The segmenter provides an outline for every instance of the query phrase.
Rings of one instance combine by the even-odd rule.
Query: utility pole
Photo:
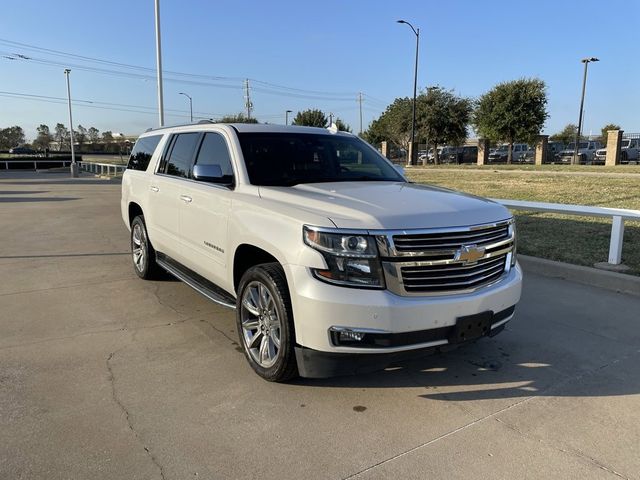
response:
[[[251,112],[253,108],[253,104],[252,104],[250,96],[250,92],[249,79],[245,79],[245,105],[247,112],[247,119],[251,119]]]
[[[292,110],[286,110],[285,115],[285,125],[288,125],[288,117],[289,113],[292,113]]]
[[[362,94],[363,93],[359,92],[359,98],[358,96],[359,106],[360,128],[360,135],[362,135],[363,129],[363,122],[362,117],[363,119],[362,112],[362,100],[363,102]]]
[[[408,165],[413,165],[417,164],[417,151],[415,142],[416,120],[416,107],[417,85],[418,63],[420,29],[415,27],[410,23],[404,20],[398,20],[397,23],[406,24],[411,28],[416,37],[415,63],[414,76],[412,118],[411,143],[410,152],[411,154],[408,160]]]
[[[334,117],[333,113],[330,112],[329,114],[330,120],[329,125],[330,127],[333,123],[333,115]]]
[[[72,110],[71,106],[70,83],[69,76],[71,69],[65,69],[64,72],[66,79],[67,90],[68,98],[68,109],[69,113],[70,135],[71,159],[70,169],[71,177],[74,178],[78,177],[78,166],[75,160],[74,139],[73,133]]]
[[[579,118],[578,126],[575,139],[574,150],[574,155],[572,159],[572,164],[579,164],[578,151],[579,153],[579,144],[581,137],[581,133],[583,121],[583,111],[585,92],[586,88],[587,74],[588,64],[591,62],[597,62],[600,60],[594,57],[581,59],[581,62],[584,63],[584,69],[581,98]]]
[[[179,94],[185,96],[189,99],[190,111],[190,122],[193,123],[193,114],[192,101],[192,97],[186,93],[182,92],[179,92]]]
[[[162,69],[161,52],[160,14],[160,9],[159,0],[155,0],[155,20],[156,42],[157,77],[158,102],[159,122],[160,127],[164,126],[164,117],[163,94]]]

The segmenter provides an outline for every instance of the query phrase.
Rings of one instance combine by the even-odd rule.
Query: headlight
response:
[[[303,231],[303,236],[306,244],[322,253],[327,264],[327,269],[312,269],[314,276],[323,281],[338,285],[371,288],[385,288],[382,270],[374,237],[359,233],[345,233],[320,231],[311,227],[304,226]]]
[[[517,254],[517,241],[516,228],[515,217],[514,217],[511,224],[510,225],[510,232],[512,236],[513,240],[513,248],[511,256],[511,267],[515,266],[517,260],[516,256]]]

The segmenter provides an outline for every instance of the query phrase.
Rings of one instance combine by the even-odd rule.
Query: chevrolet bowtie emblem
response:
[[[485,247],[479,247],[475,245],[463,245],[455,254],[454,260],[466,263],[474,263],[476,262],[485,255]]]

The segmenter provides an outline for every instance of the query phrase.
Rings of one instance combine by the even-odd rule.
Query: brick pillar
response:
[[[623,132],[622,130],[609,130],[607,136],[606,154],[605,165],[608,166],[617,165],[620,163],[621,143]]]
[[[477,165],[484,165],[488,162],[489,148],[489,141],[486,139],[478,139],[478,144]]]
[[[387,141],[383,141],[382,143],[381,141],[381,153],[385,158],[389,159],[389,148],[388,143]]]
[[[548,146],[548,142],[549,136],[547,135],[539,135],[536,143],[535,150],[535,165],[541,165],[547,161]]]

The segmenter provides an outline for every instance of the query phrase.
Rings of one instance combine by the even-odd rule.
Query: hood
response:
[[[393,229],[398,230],[422,228],[466,226],[503,220],[511,217],[510,212],[504,207],[489,200],[437,187],[401,182],[337,182],[331,183],[302,184],[292,187],[260,187],[260,197],[284,203],[294,207],[327,217],[339,228],[370,229]]]

